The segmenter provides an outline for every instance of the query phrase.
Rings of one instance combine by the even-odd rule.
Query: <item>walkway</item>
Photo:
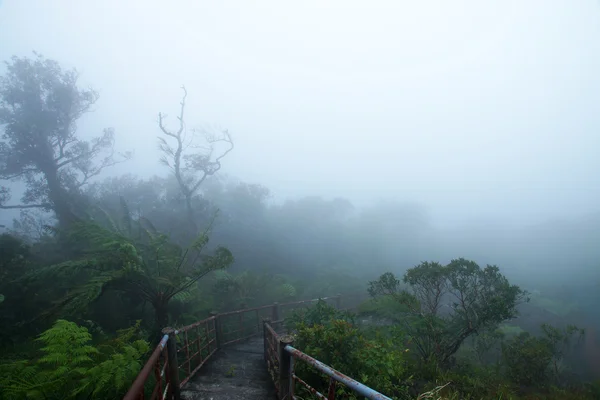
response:
[[[294,348],[292,336],[278,333],[275,329],[281,329],[285,316],[280,313],[282,308],[306,307],[321,301],[333,300],[336,308],[341,309],[341,295],[333,297],[270,305],[218,314],[214,313],[208,318],[178,329],[164,328],[162,338],[125,395],[124,400],[225,400],[258,400],[295,398],[294,393],[309,393],[321,398],[334,399],[339,386],[343,386],[371,400],[392,400],[387,397],[324,364],[299,350]],[[295,366],[300,361],[330,380],[326,387],[314,388],[295,374]],[[319,389],[328,394],[319,393]]]
[[[262,336],[237,344],[228,346],[218,351],[204,367],[188,382],[181,388],[181,398],[187,400],[220,400],[224,399],[237,400],[255,400],[276,399],[275,389],[267,370],[263,357],[264,352]]]

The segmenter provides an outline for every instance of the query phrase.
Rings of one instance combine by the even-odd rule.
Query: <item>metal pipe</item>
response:
[[[144,366],[136,378],[123,400],[134,400],[138,399],[141,393],[143,393],[144,385],[150,374],[154,368],[163,350],[169,339],[169,334],[163,336],[161,340]]]
[[[353,379],[317,360],[311,357],[290,345],[288,345],[283,349],[294,357],[299,359],[309,364],[319,371],[341,383],[348,387],[359,394],[373,400],[391,400],[390,398]]]

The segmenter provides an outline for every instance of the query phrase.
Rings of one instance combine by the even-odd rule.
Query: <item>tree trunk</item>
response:
[[[52,167],[42,169],[47,182],[48,192],[48,197],[52,205],[61,229],[68,229],[76,219],[71,209],[68,194],[64,187],[62,186],[59,178],[57,169]]]
[[[187,194],[185,195],[188,220],[189,225],[190,223],[190,228],[192,231],[192,240],[198,233],[198,228],[196,224],[195,215],[192,205],[192,196],[191,194]]]
[[[155,315],[157,327],[158,330],[162,330],[163,328],[167,327],[169,322],[168,309],[168,302],[161,299],[157,300],[159,301],[153,302],[153,306],[155,311]]]

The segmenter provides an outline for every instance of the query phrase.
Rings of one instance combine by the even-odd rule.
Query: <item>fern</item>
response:
[[[130,344],[122,346],[119,351],[113,354],[106,360],[97,364],[85,372],[84,377],[75,392],[75,394],[90,392],[93,397],[108,398],[119,398],[131,383],[143,366],[142,361],[144,355],[149,351],[150,347],[146,341],[141,340],[137,340]]]
[[[133,327],[120,331],[118,336],[108,345],[102,346],[103,352],[91,345],[92,337],[86,328],[65,320],[58,320],[51,328],[41,334],[35,341],[43,344],[41,348],[42,356],[34,362],[18,361],[0,366],[0,385],[3,389],[1,398],[9,400],[16,399],[48,400],[53,399],[68,399],[82,397],[90,398],[113,399],[121,398],[125,390],[140,370],[143,357],[151,349],[146,341],[133,339],[139,331],[139,322]]]
[[[10,364],[12,371],[5,383],[8,398],[46,399],[51,398],[67,398],[72,397],[69,392],[72,385],[84,377],[87,370],[94,362],[92,357],[98,353],[97,349],[89,344],[92,338],[87,329],[65,320],[58,320],[51,328],[41,334],[36,341],[44,343],[41,349],[43,355],[32,366],[23,360]]]
[[[142,219],[133,220],[126,203],[122,201],[121,206],[122,211],[121,226],[117,226],[112,218],[107,217],[108,225],[117,229],[112,231],[101,226],[96,223],[84,222],[73,224],[68,237],[79,256],[76,260],[37,269],[28,277],[39,280],[65,278],[63,282],[69,282],[69,278],[81,283],[74,289],[64,289],[67,293],[51,308],[46,310],[42,315],[47,316],[66,311],[71,313],[82,312],[107,290],[116,290],[128,293],[153,306],[158,325],[168,324],[168,304],[176,295],[178,301],[185,302],[197,281],[212,271],[228,267],[235,260],[229,250],[223,247],[218,247],[209,255],[200,254],[208,242],[208,230],[201,234],[189,248],[185,249],[171,241],[168,236],[157,233],[149,221]],[[139,237],[133,238],[133,231],[139,231]]]

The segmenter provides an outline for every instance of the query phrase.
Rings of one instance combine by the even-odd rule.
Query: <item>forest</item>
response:
[[[435,227],[421,205],[390,200],[359,208],[344,198],[305,197],[274,203],[270,189],[258,183],[244,182],[219,171],[237,149],[234,133],[191,129],[185,101],[193,94],[182,87],[175,117],[158,112],[155,134],[162,173],[147,178],[125,173],[135,153],[114,150],[120,134],[108,127],[99,136],[87,138],[76,126],[93,109],[100,93],[79,83],[77,70],[64,68],[55,60],[36,55],[9,59],[0,81],[0,208],[5,216],[16,215],[0,236],[0,399],[119,399],[126,392],[166,326],[182,326],[204,318],[211,312],[340,294],[361,293],[363,300],[354,313],[341,313],[322,303],[290,319],[300,349],[377,390],[397,399],[600,399],[600,341],[597,315],[600,217],[529,226],[516,232],[499,232],[471,225],[451,230]]]

